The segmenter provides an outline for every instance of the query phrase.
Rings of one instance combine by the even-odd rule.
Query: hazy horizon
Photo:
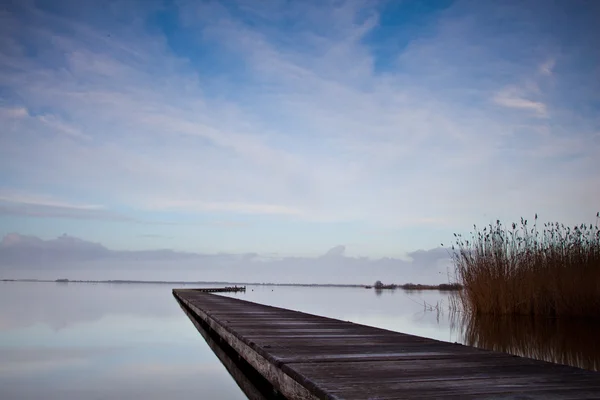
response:
[[[122,251],[112,250],[100,244],[65,235],[47,241],[33,236],[25,236],[13,233],[4,237],[0,243],[0,279],[61,279],[100,280],[119,279],[251,282],[294,283],[372,284],[376,280],[398,283],[445,283],[449,282],[448,270],[450,262],[447,250],[439,248],[408,253],[408,259],[352,257],[345,256],[345,246],[337,246],[317,257],[293,257],[270,254],[262,255],[254,253],[238,254],[219,253],[211,254],[177,252],[170,250]]]

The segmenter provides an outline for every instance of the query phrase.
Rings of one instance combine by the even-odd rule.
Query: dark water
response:
[[[244,399],[243,393],[171,295],[171,287],[167,285],[16,283],[0,283],[0,399],[112,399],[131,398],[162,399],[182,396],[211,399]],[[599,369],[600,352],[598,342],[600,327],[588,322],[469,320],[448,311],[448,294],[433,292],[375,291],[359,288],[329,288],[249,286],[246,293],[228,294],[234,297],[447,341],[455,341],[593,369]]]

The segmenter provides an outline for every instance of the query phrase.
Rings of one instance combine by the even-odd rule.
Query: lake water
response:
[[[139,284],[29,283],[6,282],[0,284],[0,399],[110,399],[133,398],[158,399],[192,396],[200,398],[245,399],[243,393],[174,299],[169,285]],[[376,291],[360,288],[347,288],[248,286],[245,293],[232,293],[228,296],[446,341],[465,343],[598,370],[600,363],[599,326],[587,322],[578,321],[484,320],[467,320],[448,311],[449,294],[437,292]]]

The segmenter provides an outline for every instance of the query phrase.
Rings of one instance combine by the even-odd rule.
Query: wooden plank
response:
[[[288,398],[319,399],[396,399],[461,398],[528,399],[581,399],[600,398],[600,373],[435,340],[259,304],[188,290],[174,290],[174,294],[196,318],[202,319],[206,324],[278,390]]]

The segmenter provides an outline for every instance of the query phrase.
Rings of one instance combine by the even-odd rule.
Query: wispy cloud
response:
[[[301,211],[295,208],[282,205],[270,204],[237,203],[233,202],[205,202],[173,200],[168,200],[164,202],[158,202],[154,200],[147,204],[148,209],[157,210],[178,210],[202,212],[229,212],[246,214],[271,215],[300,215]]]
[[[95,210],[104,209],[104,206],[96,204],[78,204],[54,198],[51,196],[47,196],[15,192],[5,191],[0,190],[0,201],[18,204],[43,206],[52,207],[59,207],[84,210]]]
[[[545,94],[541,87],[543,82],[551,76],[556,62],[555,58],[550,58],[538,66],[537,70],[533,71],[521,78],[521,84],[512,84],[504,87],[495,93],[492,100],[496,104],[505,107],[523,111],[541,118],[549,118],[547,103],[543,99],[550,96]]]
[[[63,121],[58,117],[54,115],[41,115],[38,117],[39,121],[40,121],[51,129],[63,134],[65,134],[77,138],[89,138],[89,136],[85,135],[79,129],[74,127]]]
[[[581,67],[600,59],[582,31],[548,33],[549,16],[567,18],[551,5],[540,15],[537,4],[501,4],[458,2],[425,15],[414,15],[401,4],[355,1],[313,3],[180,2],[176,8],[132,5],[115,18],[114,8],[96,9],[76,22],[60,11],[69,5],[58,1],[54,11],[16,4],[1,15],[0,84],[4,88],[0,111],[0,189],[35,192],[41,187],[68,204],[37,204],[3,201],[4,214],[46,216],[86,215],[85,219],[120,218],[107,209],[70,207],[88,203],[84,199],[103,199],[102,203],[148,215],[214,216],[235,224],[246,224],[244,218],[263,217],[296,237],[298,243],[307,230],[292,224],[331,224],[357,223],[357,231],[403,229],[401,246],[421,247],[442,241],[433,230],[441,224],[444,230],[507,215],[510,219],[531,211],[570,221],[592,213],[597,205],[586,187],[600,187],[598,178],[585,171],[597,170],[600,145],[591,133],[600,127],[592,106],[598,87],[592,71]],[[432,229],[417,240],[412,229]],[[173,21],[173,30],[160,25],[165,18]],[[272,234],[270,241],[284,243],[281,235]],[[585,19],[577,26],[595,28]],[[588,88],[575,94],[572,87]]]
[[[16,203],[0,201],[0,216],[18,216],[44,218],[60,218],[90,220],[101,220],[124,221],[135,222],[135,219],[110,211],[101,209],[69,207],[67,206],[53,206],[36,204]]]
[[[135,221],[134,219],[107,209],[103,205],[89,204],[78,204],[54,198],[50,196],[43,196],[18,193],[4,192],[0,190],[0,215],[51,218],[64,218],[73,219],[127,221],[131,222]]]
[[[22,107],[2,107],[4,108],[0,108],[0,118],[7,120],[14,119],[18,119],[23,118],[28,116],[28,112],[26,108]]]
[[[542,102],[531,100],[525,97],[523,92],[520,88],[514,87],[508,87],[499,92],[493,97],[493,101],[500,106],[517,109],[530,112],[539,117],[544,118],[548,116],[546,104]]]
[[[145,234],[140,234],[139,236],[144,238],[157,239],[172,239],[172,237],[163,235],[161,234],[154,234],[149,233]]]
[[[547,76],[551,76],[553,74],[553,70],[556,63],[556,61],[553,57],[547,60],[547,61],[540,65],[539,69],[540,73]]]

